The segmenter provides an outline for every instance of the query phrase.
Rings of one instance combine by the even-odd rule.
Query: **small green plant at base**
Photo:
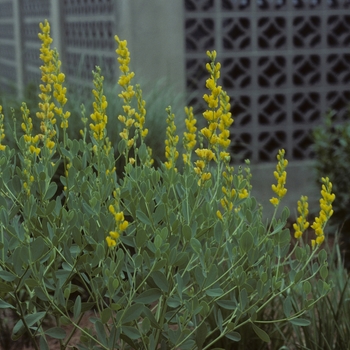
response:
[[[331,221],[331,225],[335,227],[335,229],[340,231],[340,238],[342,247],[343,257],[346,267],[349,268],[350,264],[350,217],[349,213],[350,197],[350,187],[347,180],[350,174],[350,166],[349,162],[350,156],[350,123],[348,119],[341,122],[337,122],[337,115],[335,111],[331,111],[326,115],[322,124],[314,129],[313,136],[314,140],[315,160],[315,168],[317,176],[327,176],[332,180],[334,192],[337,198],[334,205],[334,214]]]
[[[0,308],[14,310],[19,318],[12,331],[12,339],[18,339],[24,334],[30,336],[36,349],[48,349],[47,336],[59,339],[61,349],[66,349],[73,334],[78,330],[82,333],[79,349],[199,349],[226,348],[227,343],[239,344],[243,334],[249,328],[261,342],[270,342],[270,336],[264,329],[265,325],[287,323],[306,326],[309,322],[301,316],[329,292],[330,286],[327,282],[327,253],[320,249],[321,238],[311,245],[304,243],[298,226],[298,241],[291,247],[290,231],[285,228],[290,212],[285,207],[279,217],[276,212],[286,192],[287,161],[283,149],[277,154],[276,184],[271,187],[276,196],[270,201],[276,209],[268,227],[263,223],[260,206],[250,193],[251,189],[249,168],[235,172],[230,163],[229,144],[229,128],[233,121],[230,111],[229,97],[219,84],[220,64],[216,62],[216,51],[208,52],[209,62],[206,67],[210,76],[205,84],[210,92],[203,97],[209,108],[202,114],[208,124],[197,133],[191,109],[187,107],[187,130],[183,137],[183,171],[179,171],[177,165],[181,158],[177,149],[179,139],[174,122],[175,116],[168,107],[165,152],[166,162],[157,169],[153,167],[152,151],[147,147],[147,130],[145,126],[145,107],[140,88],[133,89],[132,80],[135,76],[129,69],[130,56],[126,42],[116,37],[121,74],[118,82],[121,88],[119,95],[123,102],[123,112],[117,118],[123,125],[119,141],[107,138],[108,118],[106,111],[108,103],[104,90],[102,71],[97,67],[94,72],[93,111],[89,119],[84,116],[80,139],[71,139],[68,134],[70,113],[65,110],[67,95],[57,53],[51,49],[50,26],[46,20],[40,27],[42,75],[39,109],[40,134],[32,135],[32,123],[27,106],[22,105],[23,135],[18,138],[18,151],[5,145],[2,111],[0,123]],[[332,196],[330,180],[324,179],[323,200],[319,221],[314,222],[320,238],[331,213]],[[267,319],[265,311],[277,300],[282,301],[284,314],[279,319]],[[83,315],[90,310],[94,312],[89,330],[79,326]],[[117,177],[114,144],[124,164],[122,177]],[[63,188],[60,193],[53,178],[60,165],[65,169],[59,180]],[[298,291],[301,297],[298,305],[292,304],[292,291]],[[62,326],[72,324],[72,330],[68,335]],[[43,322],[49,318],[54,326],[46,327]],[[317,288],[310,289],[311,282],[317,284]]]

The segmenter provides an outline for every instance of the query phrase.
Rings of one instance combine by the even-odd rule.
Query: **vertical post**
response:
[[[58,0],[50,0],[51,4],[50,8],[51,8],[50,14],[50,18],[51,36],[53,40],[53,48],[56,48],[60,56],[61,61],[62,61],[63,51],[63,45],[61,31],[61,24],[62,18],[61,9],[62,1]]]
[[[20,98],[23,96],[24,78],[24,62],[22,40],[22,27],[21,4],[21,0],[13,0],[13,15],[14,37],[15,60],[16,72],[16,92],[18,97]]]

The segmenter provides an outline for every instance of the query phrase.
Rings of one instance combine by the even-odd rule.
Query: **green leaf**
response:
[[[51,214],[54,210],[56,206],[56,202],[57,201],[54,200],[50,201],[46,208],[45,215],[47,216]]]
[[[0,300],[0,309],[17,309],[14,306],[8,303],[1,299]]]
[[[305,293],[305,294],[309,294],[311,291],[312,287],[310,282],[309,281],[305,281],[303,284],[303,289]]]
[[[66,336],[66,331],[63,329],[58,327],[54,327],[45,331],[45,334],[55,339],[64,339]]]
[[[312,323],[309,320],[301,318],[294,318],[296,319],[292,319],[288,321],[294,325],[299,326],[308,326]]]
[[[263,330],[257,326],[253,323],[251,323],[254,331],[259,338],[263,341],[267,343],[270,342],[270,338],[268,334]]]
[[[31,242],[30,247],[31,254],[32,258],[32,262],[34,262],[40,259],[44,253],[46,247],[47,247],[45,242],[43,238],[42,237],[38,237],[33,241]]]
[[[139,303],[136,303],[132,305],[124,311],[123,312],[124,314],[122,318],[122,324],[125,324],[129,322],[137,320],[141,314],[143,312],[144,308],[143,304]]]
[[[141,228],[137,230],[136,233],[135,241],[137,249],[138,248],[142,248],[145,244],[147,241],[147,235],[146,231]]]
[[[101,321],[100,320],[96,320],[95,324],[95,328],[97,333],[98,339],[104,346],[107,346],[108,342],[107,341],[107,336],[103,325]]]
[[[321,278],[325,280],[327,278],[328,274],[328,270],[327,266],[323,265],[320,270],[320,274]]]
[[[282,222],[285,222],[286,223],[290,215],[290,211],[288,207],[284,207],[283,212],[282,210],[281,218]]]
[[[253,246],[254,240],[253,235],[249,232],[251,231],[246,230],[242,235],[239,241],[240,248],[241,248],[244,253],[246,253],[250,251]]]
[[[246,289],[244,287],[240,292],[239,294],[240,306],[241,311],[244,311],[248,303],[248,294]]]
[[[196,340],[197,349],[202,349],[202,347],[206,339],[208,333],[208,329],[206,323],[204,322],[196,329],[195,342]]]
[[[141,326],[142,332],[143,334],[147,334],[150,330],[151,329],[151,325],[150,320],[146,317],[145,317],[142,322],[142,328]]]
[[[139,339],[141,336],[139,332],[135,327],[123,326],[121,330],[122,330],[122,334],[123,333],[128,337],[133,340]]]
[[[190,241],[190,244],[193,250],[199,255],[203,254],[202,253],[202,247],[200,242],[196,238],[192,237]]]
[[[6,208],[2,207],[0,209],[0,221],[3,226],[6,227],[8,226],[8,213]]]
[[[157,322],[157,321],[154,316],[152,312],[151,312],[149,308],[144,308],[143,311],[144,316],[146,316],[150,321],[152,327],[157,329],[161,329],[160,325]]]
[[[228,310],[235,310],[237,307],[237,303],[233,301],[229,300],[217,300],[216,303],[222,308]]]
[[[101,321],[104,325],[105,324],[108,322],[112,315],[112,310],[109,308],[105,308],[101,313]]]
[[[157,207],[154,214],[153,219],[154,217],[154,222],[158,224],[160,221],[164,220],[164,219],[166,212],[166,208],[164,204],[162,203],[160,203]]]
[[[151,225],[151,222],[148,217],[144,212],[140,210],[136,210],[136,218],[140,220],[143,223],[147,225]]]
[[[15,280],[16,278],[16,276],[11,273],[7,271],[0,271],[0,279],[5,280],[3,281],[11,282]]]
[[[81,312],[81,298],[79,294],[75,301],[74,306],[73,312],[73,316],[75,320],[80,316]]]
[[[40,337],[39,344],[40,350],[49,350],[49,347],[45,336],[41,335]]]
[[[327,257],[327,254],[325,250],[323,248],[318,254],[318,260],[320,264],[322,264],[326,261]]]
[[[56,192],[58,187],[56,183],[55,182],[51,182],[47,191],[45,195],[44,200],[48,200],[52,198]]]
[[[216,322],[218,327],[221,333],[223,330],[223,318],[221,310],[219,309],[217,312],[216,318]]]
[[[226,337],[231,340],[237,342],[239,342],[241,339],[241,335],[237,332],[232,332],[225,334],[225,338]]]
[[[155,283],[162,291],[167,292],[168,292],[169,286],[168,281],[165,276],[161,271],[154,271],[151,275],[152,278]]]
[[[283,307],[284,313],[287,318],[290,316],[292,309],[292,305],[290,296],[287,296],[283,302]]]
[[[36,313],[24,316],[24,320],[28,328],[29,327],[30,327],[40,320],[45,316],[46,312],[40,312]],[[19,320],[16,324],[13,329],[13,334],[17,334],[24,326],[23,321],[21,320]]]
[[[218,297],[222,295],[224,293],[222,289],[220,288],[212,288],[207,290],[206,289],[206,294],[211,297]]]
[[[182,233],[184,237],[185,241],[185,242],[189,242],[191,238],[192,234],[192,231],[190,226],[185,224],[182,228]]]
[[[142,164],[145,164],[146,160],[147,162],[148,152],[147,147],[145,143],[142,143],[139,148],[138,151],[138,155],[140,159]]]
[[[162,294],[160,290],[157,288],[152,288],[145,291],[139,295],[135,298],[135,302],[137,302],[145,304],[149,304],[159,299],[159,298]]]
[[[294,283],[296,284],[300,281],[304,274],[303,270],[301,270],[297,272],[294,278]]]

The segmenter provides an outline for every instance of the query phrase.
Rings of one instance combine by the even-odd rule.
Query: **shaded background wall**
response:
[[[206,50],[216,49],[222,66],[222,84],[232,98],[232,111],[235,121],[232,128],[233,142],[232,151],[239,163],[247,157],[251,160],[255,192],[266,208],[271,208],[267,201],[272,196],[270,185],[275,181],[272,174],[278,149],[285,148],[290,162],[288,177],[289,194],[286,203],[293,207],[301,194],[308,195],[315,203],[318,197],[318,190],[314,184],[312,165],[313,158],[311,132],[315,125],[319,124],[327,110],[331,108],[337,111],[336,120],[340,121],[346,118],[350,93],[348,87],[350,80],[350,1],[318,0],[113,0],[0,0],[0,88],[21,95],[24,85],[40,81],[38,24],[46,18],[50,21],[54,46],[59,50],[63,69],[71,86],[91,86],[93,69],[96,64],[100,65],[107,81],[117,82],[118,66],[116,59],[114,35],[127,40],[131,55],[131,66],[146,92],[152,89],[156,82],[163,81],[164,89],[170,88],[177,94],[182,94],[187,103],[193,105],[199,116],[205,106],[201,98],[205,90],[206,70]]]

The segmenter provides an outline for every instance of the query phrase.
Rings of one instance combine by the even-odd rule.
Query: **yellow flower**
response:
[[[175,171],[177,170],[175,165],[179,154],[176,148],[179,139],[178,135],[176,135],[175,116],[171,111],[171,107],[167,107],[166,110],[168,115],[167,119],[167,123],[168,125],[166,130],[165,151],[165,155],[167,160],[165,163],[166,168],[169,169],[173,168]]]
[[[55,69],[51,76],[53,83],[53,95],[56,100],[61,107],[54,107],[54,112],[61,118],[61,122],[60,127],[64,130],[68,128],[68,119],[70,116],[70,112],[63,112],[63,108],[67,102],[66,94],[67,88],[62,86],[65,80],[65,75],[60,71],[61,63],[57,50],[53,50],[53,64]]]
[[[145,103],[142,99],[141,89],[139,87],[137,93],[139,112],[135,116],[135,109],[131,108],[132,100],[135,95],[135,92],[131,81],[135,74],[129,70],[130,58],[130,53],[127,47],[127,40],[120,40],[118,36],[115,36],[115,39],[118,44],[118,48],[115,50],[118,56],[119,68],[122,74],[119,76],[118,84],[122,87],[123,91],[118,95],[123,101],[123,108],[125,116],[120,115],[118,118],[125,126],[120,135],[126,141],[127,149],[123,151],[127,162],[128,160],[128,153],[130,149],[135,143],[129,140],[130,132],[131,127],[137,122],[136,126],[139,130],[142,137],[144,137],[147,133],[144,128],[144,119],[146,112],[145,108]]]
[[[288,164],[288,160],[284,159],[285,151],[284,149],[280,149],[278,154],[277,156],[278,162],[276,167],[276,171],[274,171],[274,175],[277,181],[277,185],[272,184],[274,185],[271,186],[273,191],[277,195],[277,199],[276,197],[271,198],[270,201],[275,207],[277,207],[280,201],[285,195],[287,193],[287,189],[283,186],[285,186],[287,174],[285,170]]]
[[[110,248],[116,246],[116,242],[119,237],[120,237],[121,233],[127,229],[129,224],[129,222],[124,219],[124,214],[123,212],[119,210],[119,200],[117,197],[117,192],[114,193],[115,198],[115,202],[114,205],[110,204],[108,208],[109,212],[114,216],[115,225],[114,223],[115,229],[109,232],[109,236],[106,237],[107,244]]]
[[[308,202],[306,201],[309,199],[305,196],[301,196],[300,202],[299,200],[298,203],[298,211],[300,215],[297,219],[297,222],[293,224],[293,227],[295,231],[294,236],[297,239],[301,238],[302,235],[309,226],[309,222],[307,220],[307,216],[309,212],[308,209]]]
[[[243,188],[245,189],[240,190],[239,193],[239,198],[242,199],[247,198],[249,195],[248,191],[246,190],[248,189]]]
[[[312,240],[312,247],[318,246],[322,244],[324,240],[324,228],[326,224],[332,215],[333,214],[332,203],[335,199],[335,195],[332,191],[332,183],[330,182],[328,177],[322,179],[322,185],[321,194],[322,198],[320,200],[320,207],[321,209],[318,217],[316,217],[314,222],[311,226],[315,231],[316,236],[316,240]]]
[[[222,220],[223,220],[223,218],[222,214],[218,209],[216,213],[216,214],[219,219]]]
[[[91,128],[93,138],[101,145],[101,140],[103,144],[106,140],[106,127],[108,119],[106,113],[107,103],[105,95],[104,96],[103,85],[104,78],[101,74],[101,70],[100,67],[96,67],[96,71],[93,71],[93,81],[95,88],[92,92],[96,100],[93,103],[93,112],[90,117],[94,123],[90,123],[90,130]]]
[[[197,122],[195,118],[194,117],[193,111],[193,107],[187,108],[189,107],[185,107],[185,112],[187,116],[185,120],[186,127],[188,132],[184,132],[183,137],[183,143],[186,153],[183,154],[183,160],[185,164],[190,164],[191,155],[192,151],[196,144],[196,133],[197,129],[195,126]]]
[[[2,113],[2,107],[0,104],[0,151],[4,151],[6,148],[6,146],[1,144],[2,140],[5,138],[4,125],[4,115]]]
[[[108,247],[112,248],[112,247],[116,246],[116,240],[112,238],[109,236],[108,237],[107,235],[106,240]]]
[[[44,23],[40,23],[40,28],[42,32],[38,34],[40,40],[42,41],[40,58],[44,63],[40,68],[42,75],[41,79],[43,83],[39,87],[41,91],[39,98],[43,101],[39,103],[39,107],[40,111],[36,114],[39,119],[41,119],[41,124],[40,128],[43,134],[44,144],[46,146],[51,143],[46,142],[47,139],[53,142],[53,138],[56,134],[54,126],[56,122],[54,115],[55,104],[51,102],[54,79],[57,80],[55,63],[54,51],[51,48],[52,39],[50,36],[50,25],[46,19]],[[51,154],[54,147],[50,147],[49,150]]]

